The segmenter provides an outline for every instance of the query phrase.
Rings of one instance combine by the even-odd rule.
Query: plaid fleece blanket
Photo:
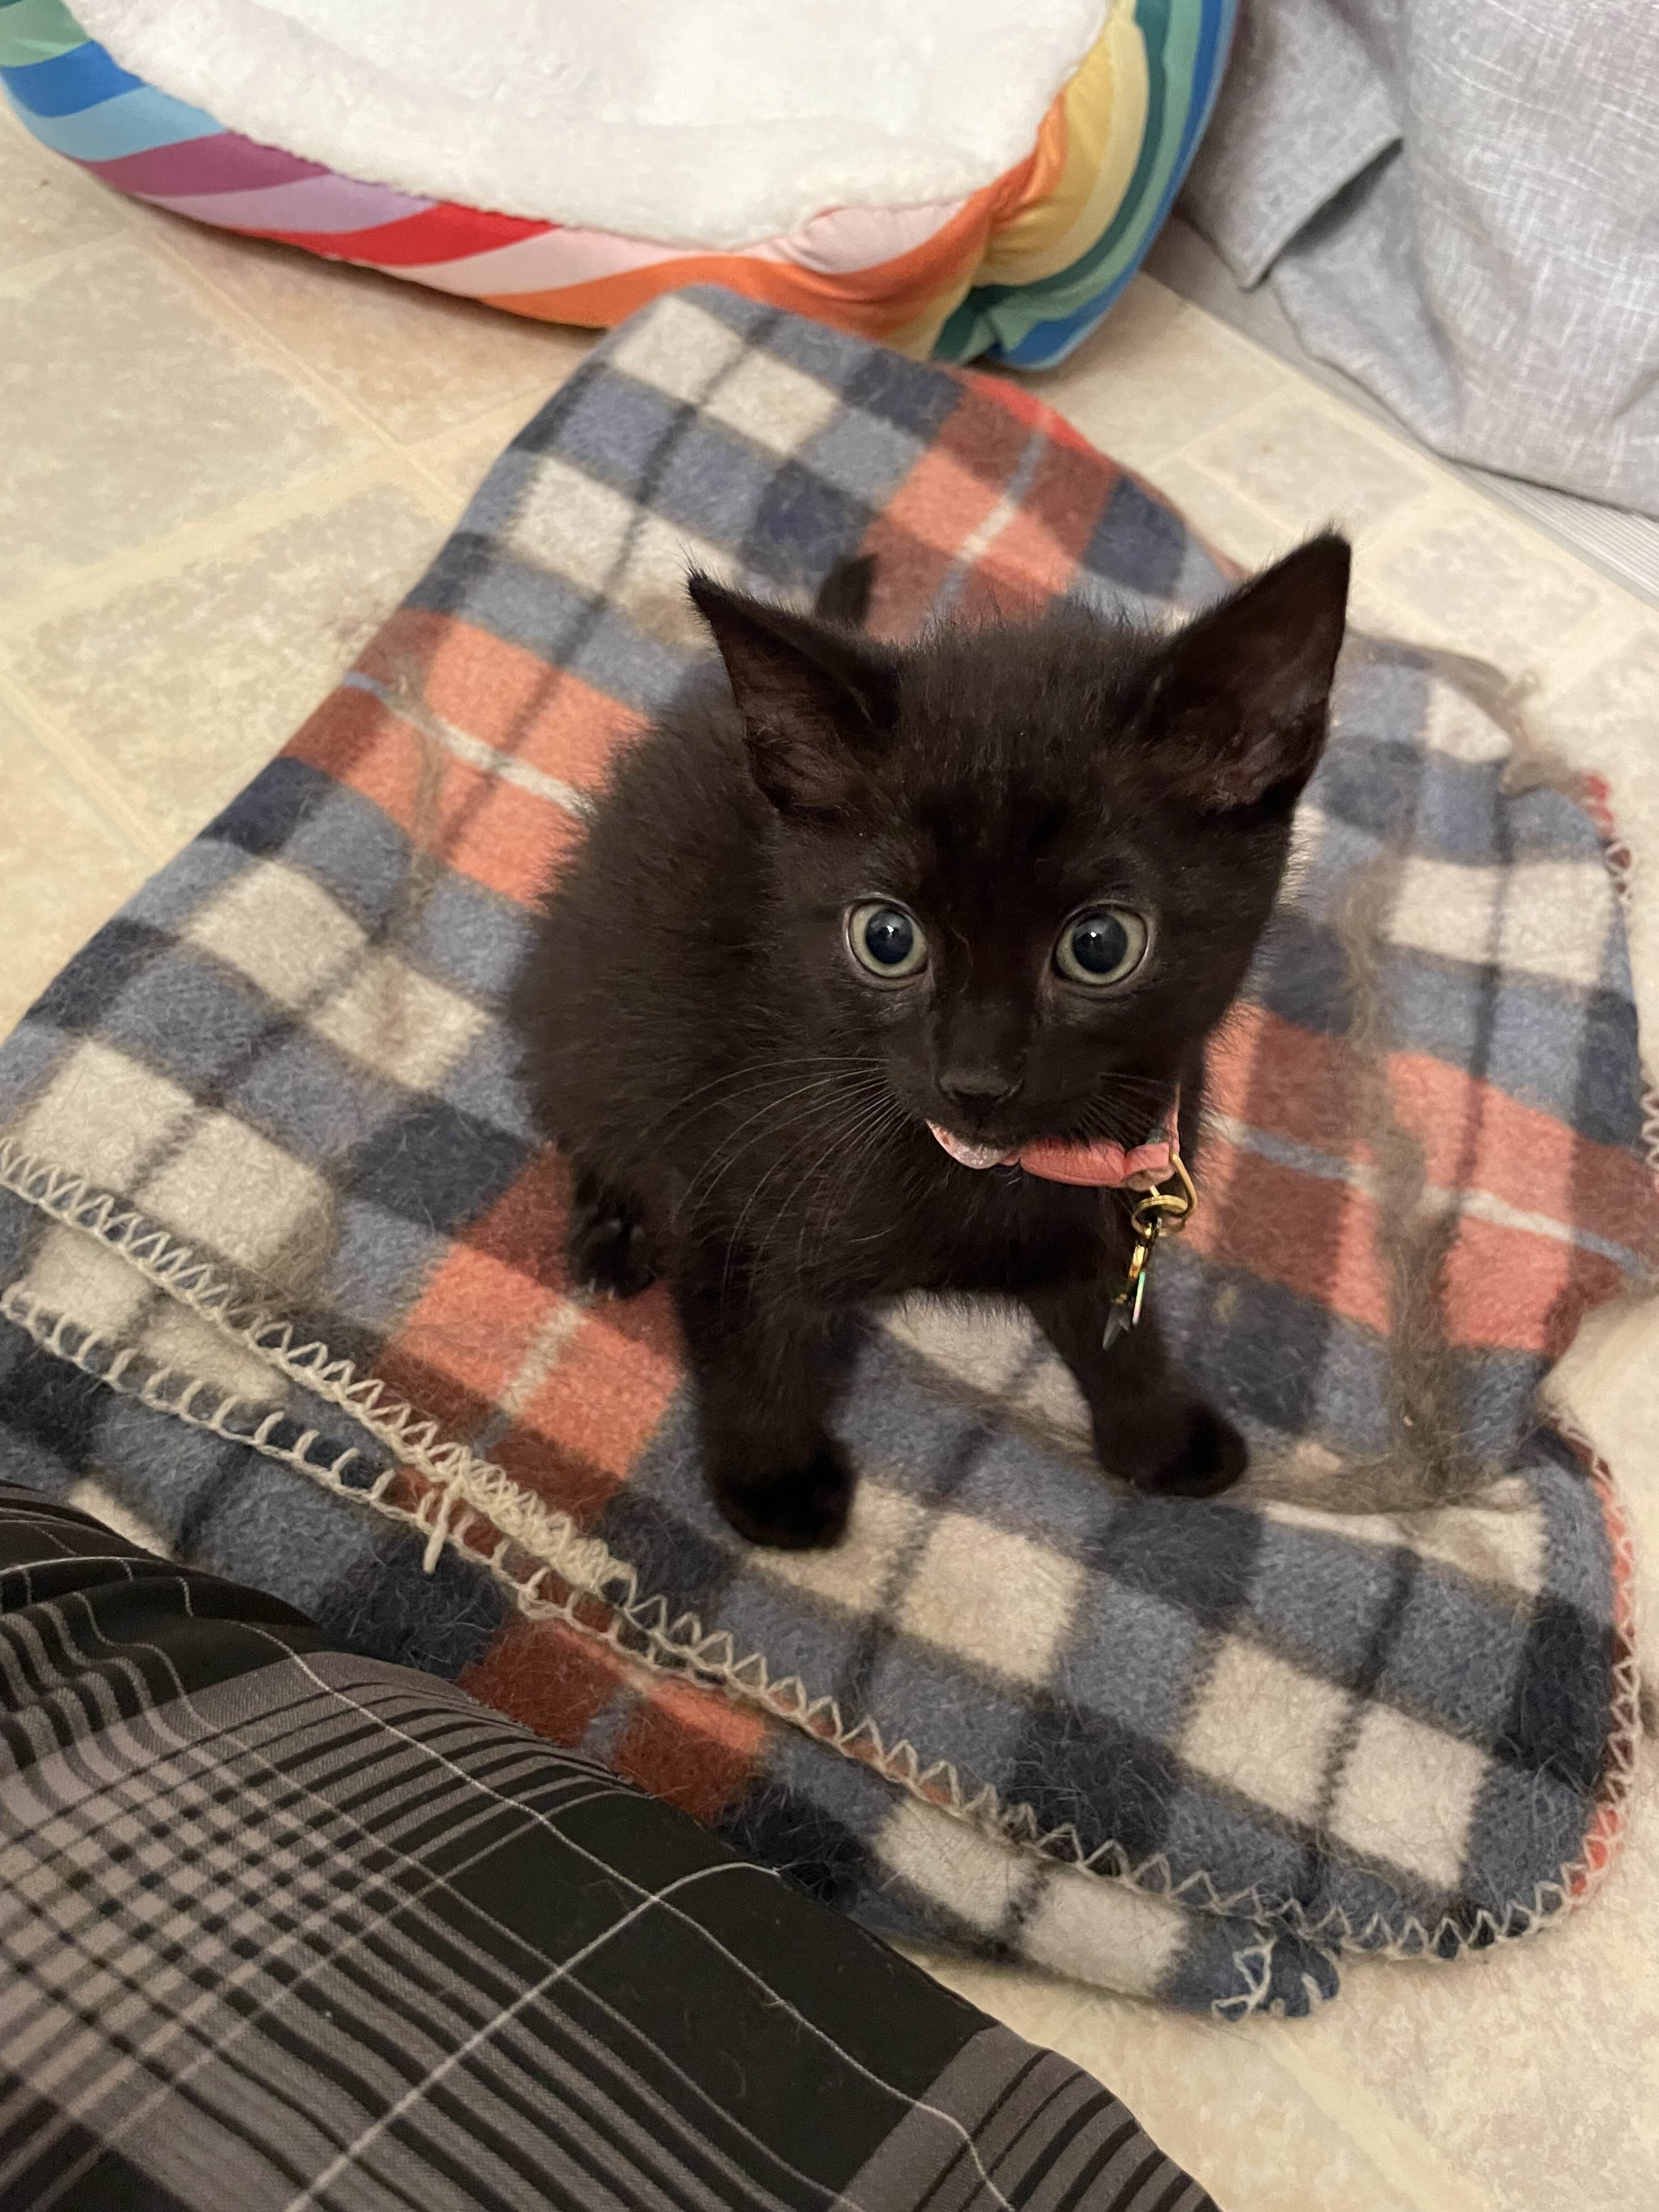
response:
[[[696,1813],[738,1846],[884,1931],[991,1949],[1227,2016],[1331,1995],[1341,1950],[1440,1957],[1534,1929],[1579,1899],[1608,1862],[1625,1810],[1635,1723],[1627,1547],[1610,1483],[1538,1418],[1537,1386],[1586,1310],[1644,1273],[1659,1249],[1653,1182],[1638,1153],[1639,1066],[1619,909],[1589,820],[1561,791],[1518,774],[1479,672],[1392,644],[1356,641],[1276,928],[1214,1058],[1194,1225],[1158,1259],[1157,1291],[1186,1363],[1253,1437],[1258,1465],[1244,1490],[1212,1502],[1129,1497],[1096,1469],[1064,1372],[1017,1319],[915,1305],[876,1332],[844,1420],[864,1477],[848,1542],[820,1556],[746,1549],[704,1502],[665,1300],[590,1305],[562,1276],[563,1167],[531,1130],[501,1013],[538,890],[571,846],[610,754],[672,696],[700,641],[682,589],[688,563],[803,594],[854,549],[879,554],[877,629],[1068,591],[1162,610],[1215,592],[1224,574],[1167,505],[1022,392],[914,363],[718,291],[665,299],[609,339],[513,442],[411,598],[287,750],[69,965],[0,1054],[0,1474],[120,1516],[179,1558],[266,1586],[366,1655],[425,1667]]]

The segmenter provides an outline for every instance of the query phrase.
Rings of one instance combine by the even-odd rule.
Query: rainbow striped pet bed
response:
[[[320,47],[344,72],[344,128],[311,118],[296,67],[284,131],[267,71],[236,47],[242,28],[281,17],[275,36],[301,46],[291,16],[325,19],[320,0],[270,12],[210,0],[198,9],[158,0],[78,0],[84,25],[58,0],[0,0],[0,73],[15,111],[34,137],[122,191],[210,224],[289,243],[545,320],[609,327],[661,293],[711,282],[912,352],[961,362],[985,356],[1030,369],[1053,365],[1096,325],[1130,278],[1166,215],[1209,117],[1239,0],[1109,0],[1101,14],[1082,1],[1067,20],[1085,31],[1079,63],[1049,51],[1048,83],[1061,81],[1018,159],[970,191],[873,208],[827,198],[787,228],[738,244],[639,235],[586,221],[574,206],[503,212],[533,198],[510,177],[486,177],[501,200],[477,205],[439,187],[458,172],[441,113],[409,159],[379,165],[396,185],[350,173],[351,123],[369,117],[386,72],[350,80],[351,55]],[[981,82],[998,82],[983,37],[971,56]],[[615,162],[617,203],[627,206],[631,171],[624,153]],[[1023,64],[1025,25],[996,33]],[[862,19],[908,36],[904,17]],[[343,36],[360,37],[347,9]]]

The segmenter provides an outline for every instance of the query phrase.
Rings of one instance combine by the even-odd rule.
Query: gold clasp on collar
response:
[[[1143,1307],[1149,1261],[1160,1237],[1183,1231],[1197,1206],[1196,1188],[1172,1134],[1170,1151],[1171,1176],[1165,1183],[1139,1196],[1131,1212],[1130,1224],[1133,1242],[1124,1279],[1120,1288],[1113,1292],[1103,1340],[1103,1349],[1107,1349],[1139,1322]]]

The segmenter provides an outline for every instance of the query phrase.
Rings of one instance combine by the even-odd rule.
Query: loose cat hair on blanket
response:
[[[719,653],[660,725],[622,755],[582,845],[551,890],[514,1004],[537,1113],[574,1170],[568,1260],[576,1282],[624,1297],[666,1275],[690,1356],[707,1481],[726,1520],[754,1540],[798,1548],[833,1544],[844,1531],[854,1480],[830,1425],[870,1305],[912,1291],[991,1293],[1026,1302],[1082,1387],[1102,1466],[1144,1489],[1206,1495],[1236,1480],[1247,1462],[1243,1439],[1171,1367],[1159,1338],[1155,1285],[1139,1326],[1103,1344],[1110,1298],[1127,1265],[1130,1191],[1049,1176],[1146,1142],[1178,1102],[1182,1150],[1194,1152],[1206,1041],[1236,995],[1282,879],[1295,803],[1320,757],[1345,617],[1349,547],[1324,534],[1171,634],[1067,602],[1039,619],[940,624],[904,647],[863,633],[872,564],[843,563],[806,616],[693,577],[690,588]]]

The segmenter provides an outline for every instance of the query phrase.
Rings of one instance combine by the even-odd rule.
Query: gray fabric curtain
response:
[[[1429,445],[1452,457],[1659,515],[1659,0],[1244,0],[1230,76],[1186,189],[1182,210],[1215,245],[1242,285],[1269,282],[1306,348],[1365,385]]]

